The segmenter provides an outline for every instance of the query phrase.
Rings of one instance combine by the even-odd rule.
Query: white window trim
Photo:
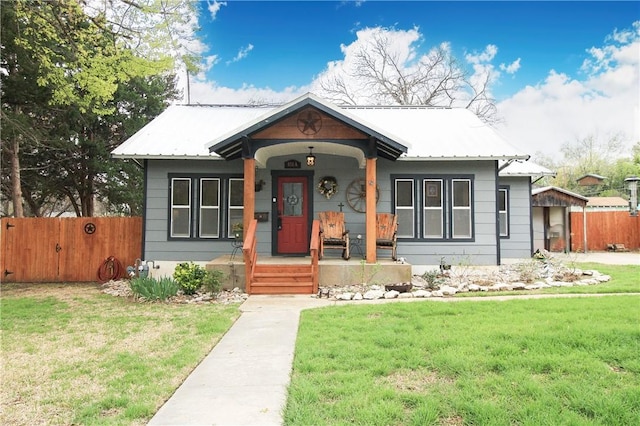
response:
[[[228,181],[227,209],[228,225],[227,235],[231,236],[235,235],[232,229],[233,224],[231,222],[231,210],[240,211],[244,211],[244,204],[239,206],[233,206],[231,203],[231,186],[233,181],[238,181],[242,182],[245,180],[242,178],[229,178]]]
[[[451,180],[451,207],[452,211],[451,226],[451,239],[467,239],[472,238],[473,233],[472,212],[472,205],[473,203],[471,185],[471,179],[463,179],[455,178]],[[461,235],[456,235],[456,231],[455,227],[456,223],[454,216],[456,211],[463,211],[461,210],[468,211],[469,227],[469,234]],[[465,182],[469,196],[469,206],[455,206],[455,195],[454,190],[456,182]]]
[[[505,210],[500,210],[498,206],[498,214],[500,229],[499,227],[500,237],[510,237],[509,226],[509,188],[499,188],[499,194],[504,193],[505,206]],[[502,231],[502,217],[504,217],[504,221],[505,227],[506,232],[504,234]]]
[[[415,179],[406,179],[400,178],[395,180],[394,184],[395,186],[395,198],[394,202],[397,216],[399,210],[404,210],[411,211],[411,217],[414,218],[416,205],[415,192]],[[410,207],[406,206],[398,206],[398,182],[411,182],[411,201],[412,205]],[[396,237],[403,238],[415,238],[415,220],[411,220],[411,234],[402,234],[398,233]]]
[[[171,208],[170,231],[170,236],[173,238],[190,238],[191,234],[191,218],[192,198],[191,194],[192,188],[191,178],[171,178]],[[174,234],[174,209],[186,209],[188,213],[188,228],[186,234]],[[187,181],[188,185],[188,205],[174,205],[174,190],[176,181]]]
[[[219,178],[200,178],[199,183],[199,203],[200,211],[198,221],[199,219],[199,228],[198,232],[199,238],[205,239],[212,238],[219,238],[220,234],[220,206],[221,186],[221,182]],[[203,210],[218,210],[218,224],[217,228],[218,232],[215,234],[203,234],[203,219],[204,215],[202,214]],[[207,206],[203,204],[203,181],[217,181],[218,187],[216,205]]]
[[[443,186],[444,184],[442,179],[438,179],[424,178],[423,181],[423,229],[424,238],[431,239],[440,239],[444,238],[444,197]],[[438,183],[440,188],[440,207],[429,207],[425,206],[427,194],[425,192],[425,186],[427,182]],[[441,220],[440,221],[440,231],[439,235],[435,234],[429,234],[427,230],[427,222],[425,219],[425,215],[426,211],[439,211]]]

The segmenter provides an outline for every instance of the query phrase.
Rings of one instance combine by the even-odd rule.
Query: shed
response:
[[[561,188],[550,186],[532,189],[532,221],[534,249],[542,249],[555,252],[569,251],[571,235],[570,212],[572,206],[581,207],[584,214],[588,198]],[[586,228],[584,246],[586,252]]]

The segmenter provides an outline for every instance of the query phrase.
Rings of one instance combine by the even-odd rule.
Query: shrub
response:
[[[203,267],[192,262],[184,262],[177,265],[174,272],[173,276],[185,295],[193,295],[202,285],[206,274],[206,270]]]
[[[441,271],[437,270],[430,270],[423,273],[422,277],[428,284],[427,288],[432,289],[438,289],[440,285],[444,284],[444,280],[441,274]]]
[[[136,298],[142,298],[145,300],[152,301],[159,300],[163,301],[177,294],[178,288],[178,284],[170,278],[162,278],[158,280],[150,277],[135,277],[130,282],[130,286],[133,293]]]
[[[221,270],[207,270],[205,276],[203,280],[203,286],[211,295],[219,293],[222,287],[222,283],[221,281],[224,275]]]

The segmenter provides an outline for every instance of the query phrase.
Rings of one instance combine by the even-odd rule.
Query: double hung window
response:
[[[231,231],[233,225],[243,220],[243,178],[216,176],[170,176],[169,198],[170,202],[169,229],[169,238],[176,239],[208,239],[225,238],[233,235]]]
[[[468,240],[474,238],[473,213],[473,179],[469,176],[421,176],[392,176],[395,203],[394,208],[398,218],[398,238],[404,238],[435,240]]]
[[[505,187],[499,189],[498,194],[498,213],[500,229],[500,237],[509,237],[509,189]]]

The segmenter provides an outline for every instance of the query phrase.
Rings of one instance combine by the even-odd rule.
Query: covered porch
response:
[[[392,162],[408,151],[405,145],[314,96],[310,95],[244,125],[235,131],[211,142],[209,150],[227,161],[242,161],[242,208],[237,210],[242,217],[230,218],[242,239],[245,290],[250,294],[269,293],[315,293],[320,285],[329,285],[337,280],[342,284],[370,274],[369,269],[386,270],[393,282],[410,280],[411,267],[385,261],[385,268],[378,261],[376,239],[379,192],[377,167],[379,159]],[[357,214],[357,221],[350,221],[358,227],[358,239],[345,240],[346,253],[357,242],[353,261],[326,258],[321,261],[325,240],[319,238],[322,228],[315,225],[321,212],[332,212],[343,215],[343,207],[352,218]],[[223,256],[209,263],[225,269],[234,269],[227,273],[237,281],[243,268]],[[395,275],[390,272],[403,269],[409,272]],[[387,200],[383,211],[389,212],[390,204]],[[340,199],[332,196],[340,190]],[[355,194],[349,195],[350,187]]]
[[[246,243],[238,253],[220,256],[207,263],[206,268],[220,270],[224,275],[223,287],[227,289],[242,288],[249,294],[317,294],[319,289],[337,286],[367,284],[377,284],[381,285],[411,282],[412,266],[405,262],[399,262],[387,257],[378,257],[377,263],[367,263],[362,251],[354,250],[348,261],[338,255],[325,255],[322,259],[318,258],[318,247],[310,247],[310,256],[261,256],[251,250],[251,246],[255,244],[255,232],[249,232],[245,239]],[[254,219],[249,229],[255,229],[258,223]],[[319,245],[316,238],[312,238],[310,245]]]

